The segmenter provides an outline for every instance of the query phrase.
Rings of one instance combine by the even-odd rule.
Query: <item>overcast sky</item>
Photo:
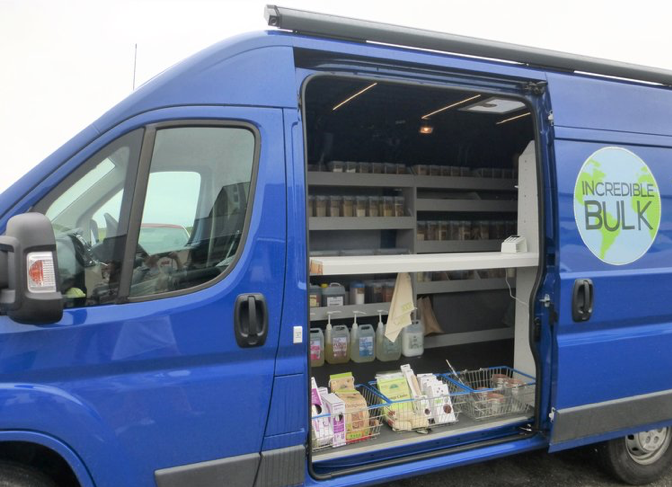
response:
[[[0,0],[0,192],[132,91],[134,44],[138,45],[136,86],[187,56],[224,38],[243,32],[266,29],[262,8],[268,1],[145,0],[131,1]],[[502,0],[382,1],[325,1],[287,0],[280,5],[554,49],[672,69],[672,27],[670,23],[672,8],[661,1],[567,1],[557,2]]]

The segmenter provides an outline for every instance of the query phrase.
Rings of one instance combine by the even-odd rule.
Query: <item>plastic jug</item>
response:
[[[381,361],[392,361],[400,359],[402,351],[402,343],[401,334],[398,335],[394,342],[390,341],[385,335],[385,326],[382,321],[382,314],[383,310],[378,310],[379,316],[379,320],[376,332],[376,358]]]
[[[369,324],[359,326],[356,321],[357,317],[357,314],[365,314],[362,312],[354,311],[354,320],[351,331],[351,359],[355,362],[360,363],[373,361],[375,358],[375,333],[373,327]]]
[[[350,334],[347,325],[338,325],[333,327],[331,334],[331,347],[327,347],[327,352],[325,356],[326,361],[331,364],[336,364],[347,363],[350,359]]]
[[[310,353],[311,367],[319,367],[323,365],[325,360],[325,338],[321,328],[310,328]]]
[[[327,324],[325,328],[325,335],[324,333],[325,341],[325,353],[324,351],[325,358],[330,364],[328,357],[333,357],[333,352],[332,329],[331,318],[332,314],[340,313],[340,311],[331,311],[327,312],[328,320]]]
[[[401,333],[402,343],[402,354],[406,357],[414,357],[422,355],[424,352],[424,327],[419,320],[413,320],[412,324],[403,328]]]

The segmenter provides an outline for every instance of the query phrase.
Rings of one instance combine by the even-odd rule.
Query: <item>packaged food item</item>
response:
[[[391,302],[394,294],[395,286],[395,280],[386,280],[383,284],[382,296],[384,302]]]
[[[396,431],[409,431],[415,429],[421,429],[429,426],[426,416],[417,414],[412,401],[409,401],[413,398],[409,388],[407,380],[401,372],[377,374],[376,379],[377,386],[380,392],[393,403],[384,409],[385,418],[388,425]]]
[[[375,174],[383,174],[384,172],[384,167],[383,163],[382,163],[375,162],[371,163],[371,172]]]
[[[381,281],[369,280],[371,281],[365,281],[366,289],[367,301],[370,303],[378,303],[383,302],[383,285]]]
[[[376,217],[380,216],[379,209],[379,197],[375,196],[370,196],[368,199],[368,216],[371,217]]]
[[[369,435],[369,414],[367,404],[364,398],[355,388],[354,378],[350,372],[332,375],[330,377],[330,388],[333,394],[336,394],[344,403],[346,438],[346,443],[352,441],[359,440]]]
[[[326,408],[322,400],[320,393],[320,388],[318,388],[315,378],[311,376],[311,408],[312,426],[311,430],[312,444],[314,448],[324,447],[331,443],[333,436],[333,431],[331,418],[327,414]],[[325,394],[327,389],[322,388]]]
[[[419,382],[422,393],[426,396],[430,411],[430,418],[433,424],[445,424],[457,422],[457,417],[455,413],[447,384],[439,379],[433,374],[418,374],[417,378]]]
[[[344,446],[346,442],[345,411],[345,402],[334,393],[329,393],[321,396],[322,401],[331,422],[331,427],[333,434],[332,447],[337,447]]]
[[[327,164],[327,166],[329,171],[332,172],[344,172],[344,162],[342,161],[332,161]]]
[[[394,216],[398,217],[402,217],[405,216],[405,200],[404,196],[395,196],[394,199]]]
[[[341,213],[342,197],[340,196],[330,196],[329,199],[328,216],[333,217],[340,217]]]
[[[426,240],[426,222],[424,221],[418,221],[417,223],[417,227],[416,238],[418,241],[422,241]]]
[[[357,173],[358,163],[353,161],[346,161],[345,164],[344,172],[351,173]]]
[[[341,216],[346,217],[354,217],[354,198],[351,196],[343,196],[342,201]]]
[[[365,304],[365,284],[360,281],[353,281],[350,285],[350,297],[349,303],[352,305],[358,305]]]
[[[358,172],[364,174],[372,173],[371,172],[371,163],[367,162],[359,162],[358,165]]]
[[[309,289],[309,307],[313,308],[322,306],[322,288],[318,285],[310,284]]]
[[[328,198],[325,196],[316,196],[315,203],[315,217],[327,217],[327,202]]]
[[[310,343],[309,341],[311,364],[311,367],[319,367],[323,365],[325,360],[324,352],[325,348],[324,335],[320,328],[311,328],[310,331]]]
[[[343,306],[346,304],[345,297],[346,292],[344,286],[339,283],[331,283],[327,286],[322,288],[322,306],[329,307],[339,306]]]

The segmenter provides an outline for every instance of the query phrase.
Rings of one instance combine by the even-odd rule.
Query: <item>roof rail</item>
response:
[[[470,37],[357,19],[287,8],[269,4],[265,9],[265,15],[268,25],[304,34],[360,41],[369,41],[489,58],[518,62],[530,66],[565,71],[577,71],[606,76],[666,85],[672,85],[672,71],[664,69],[645,66],[568,53]]]

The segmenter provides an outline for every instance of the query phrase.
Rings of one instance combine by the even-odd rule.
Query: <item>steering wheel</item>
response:
[[[103,214],[106,224],[106,237],[113,237],[117,236],[118,228],[118,221],[107,212]]]

